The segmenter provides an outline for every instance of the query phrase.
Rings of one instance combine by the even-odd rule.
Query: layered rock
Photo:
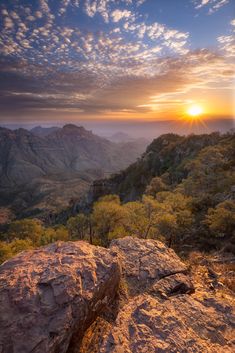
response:
[[[65,353],[69,346],[72,350],[73,345],[77,345],[86,330],[99,314],[112,300],[116,293],[120,278],[120,269],[117,258],[112,252],[103,248],[92,246],[84,242],[56,243],[38,250],[25,252],[0,266],[0,353]]]

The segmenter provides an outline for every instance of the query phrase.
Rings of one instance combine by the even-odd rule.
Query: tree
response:
[[[35,219],[24,219],[22,220],[18,220],[11,223],[9,227],[8,234],[8,238],[11,239],[31,239],[34,244],[36,245],[40,245],[41,237],[43,233],[43,229],[42,224],[39,220]]]
[[[14,256],[19,253],[26,250],[30,250],[34,248],[34,246],[32,240],[28,239],[14,239],[9,245],[11,249],[12,255]]]
[[[69,239],[69,234],[68,230],[65,226],[61,225],[60,225],[55,228],[55,236],[54,241],[58,241],[59,240],[64,241],[68,241]]]
[[[149,237],[153,230],[155,224],[155,220],[157,209],[157,202],[150,196],[143,196],[142,202],[130,202],[123,206],[126,212],[126,218],[124,224],[127,233],[131,235],[140,237],[145,239]]]
[[[89,220],[87,216],[85,214],[81,213],[76,216],[69,218],[69,220],[67,222],[67,226],[69,233],[70,238],[75,239],[80,239],[80,240],[84,239],[87,233],[88,233],[89,225]]]
[[[58,226],[52,229],[51,227],[45,228],[41,238],[41,245],[47,245],[47,244],[55,242],[59,240],[64,241],[68,241],[69,239],[69,234],[68,230],[65,226],[61,225]]]
[[[11,248],[8,243],[1,241],[0,242],[0,264],[13,256]]]
[[[107,246],[109,242],[110,237],[112,238],[114,234],[115,229],[123,224],[124,219],[124,215],[123,208],[120,204],[120,200],[118,196],[114,195],[108,195],[101,198],[94,204],[92,215],[92,221],[96,235],[101,239],[101,243],[103,246]]]
[[[163,206],[164,206],[160,213],[159,212],[157,216],[156,226],[159,232],[164,235],[168,242],[170,248],[177,238],[181,238],[188,232],[193,221],[193,216],[191,208],[192,198],[184,195],[178,192],[161,192],[156,195],[156,200]]]
[[[234,173],[232,169],[229,164],[229,160],[231,159],[232,153],[229,149],[233,147],[227,147],[226,149],[224,145],[220,145],[216,146],[210,146],[205,148],[201,150],[197,157],[185,164],[185,169],[188,173],[188,177],[181,184],[178,188],[178,190],[188,195],[192,196],[196,199],[200,200],[209,196],[213,198],[216,193],[223,192],[226,190],[229,191],[234,182]]]
[[[23,251],[33,249],[34,247],[32,241],[29,239],[14,239],[13,241],[9,243],[0,241],[0,264],[5,261],[19,253]]]
[[[162,235],[167,240],[169,248],[170,247],[171,247],[177,233],[178,228],[177,225],[177,219],[175,215],[168,213],[163,213],[157,217],[156,226],[159,232],[159,235]]]
[[[157,193],[162,191],[166,191],[168,190],[168,186],[164,183],[161,177],[154,177],[151,181],[149,185],[147,186],[146,190],[146,194],[151,196],[155,197]]]
[[[217,237],[224,236],[230,236],[234,235],[235,225],[235,202],[232,200],[227,200],[225,201],[220,203],[214,208],[210,208],[205,219],[205,223],[209,228],[212,233]]]

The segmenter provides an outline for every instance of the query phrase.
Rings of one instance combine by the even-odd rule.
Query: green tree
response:
[[[235,202],[232,200],[227,200],[225,201],[220,203],[214,208],[210,208],[207,215],[205,219],[205,223],[209,228],[212,233],[217,237],[226,236],[230,236],[234,235],[235,229]]]
[[[13,256],[11,248],[8,243],[4,242],[5,241],[0,241],[0,264]]]
[[[178,190],[182,192],[199,200],[207,198],[208,196],[212,198],[219,192],[229,191],[234,182],[234,172],[230,166],[230,161],[232,153],[230,150],[231,147],[226,147],[223,145],[216,146],[210,146],[203,149],[198,155],[198,156],[191,160],[185,165],[185,169],[189,172],[187,178],[179,185]]]
[[[156,216],[158,203],[150,196],[143,196],[142,202],[130,202],[124,205],[125,213],[125,220],[124,225],[125,229],[128,234],[142,238],[149,238],[154,230],[154,228],[156,221]]]
[[[156,226],[158,230],[159,234],[159,236],[163,236],[165,238],[167,242],[169,247],[171,247],[173,242],[174,241],[177,234],[178,228],[177,223],[177,219],[175,215],[170,213],[163,213],[157,217]]]
[[[168,189],[168,187],[164,182],[161,177],[154,177],[151,181],[149,185],[147,186],[146,190],[146,194],[151,196],[155,197],[157,193],[163,191],[167,191]]]
[[[67,228],[65,226],[61,225],[55,228],[55,237],[53,241],[59,241],[57,240],[66,241],[70,240],[69,236],[69,232]]]
[[[81,213],[71,218],[67,221],[67,228],[69,232],[69,237],[72,239],[80,239],[80,240],[84,239],[87,234],[88,234],[89,226],[89,218],[85,214]]]
[[[11,249],[12,255],[14,256],[19,253],[26,250],[30,250],[34,248],[34,246],[32,240],[28,239],[14,239],[9,245]]]
[[[21,252],[27,250],[33,249],[35,247],[30,239],[15,239],[10,242],[9,243],[0,241],[0,263],[1,263],[7,260]]]
[[[8,234],[8,238],[11,239],[30,239],[36,245],[40,245],[41,237],[43,233],[43,229],[42,224],[39,220],[35,219],[25,219],[21,220],[18,220],[11,223],[9,227]]]
[[[103,246],[107,246],[109,242],[109,239],[113,237],[115,233],[115,228],[120,227],[124,221],[124,217],[123,208],[120,204],[120,200],[118,196],[114,195],[108,195],[101,198],[94,204],[93,208],[92,217],[92,221],[96,235],[101,239],[101,243]]]

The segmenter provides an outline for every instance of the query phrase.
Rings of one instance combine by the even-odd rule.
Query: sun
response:
[[[187,113],[190,117],[195,118],[199,117],[201,114],[202,116],[203,110],[202,106],[198,105],[195,104],[195,105],[190,106],[187,111]]]

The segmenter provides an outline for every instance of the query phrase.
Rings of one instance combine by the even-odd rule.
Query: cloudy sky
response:
[[[235,29],[235,0],[33,0],[0,0],[0,122],[67,121],[74,121],[83,119],[144,120],[148,121],[180,118],[191,104],[201,104],[207,117],[232,117],[234,109],[233,96],[235,47],[233,33]]]

